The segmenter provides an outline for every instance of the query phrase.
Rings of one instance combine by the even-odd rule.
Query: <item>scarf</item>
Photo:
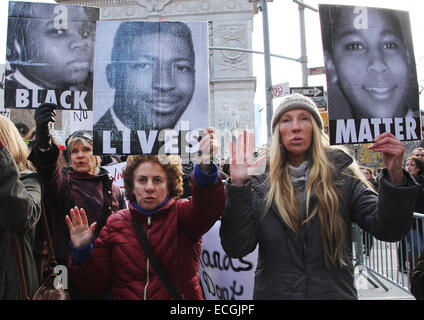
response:
[[[307,179],[309,174],[309,166],[308,168],[309,161],[305,160],[305,161],[301,163],[297,168],[289,164],[289,173],[291,181],[295,189],[295,194],[301,220],[305,220],[306,210],[304,210],[306,202],[306,191],[305,193]]]
[[[168,195],[166,199],[161,203],[153,209],[151,210],[145,210],[138,205],[136,201],[133,201],[131,202],[134,207],[138,209],[138,210],[144,214],[149,215],[151,215],[158,211],[161,208],[167,203],[170,198],[170,195]]]

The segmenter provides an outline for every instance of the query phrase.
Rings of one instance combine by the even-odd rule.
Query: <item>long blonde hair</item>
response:
[[[11,120],[1,115],[0,116],[0,139],[9,151],[17,166],[20,171],[28,170],[35,171],[35,170],[31,162],[28,160],[29,150],[18,130]]]
[[[313,127],[312,142],[309,151],[309,174],[306,187],[306,205],[307,219],[302,223],[308,223],[317,213],[320,220],[322,245],[326,263],[330,262],[334,265],[345,266],[347,265],[343,252],[345,229],[344,222],[339,212],[340,206],[340,196],[334,182],[334,168],[327,156],[332,149],[344,149],[337,147],[330,147],[327,135],[319,128],[315,120],[311,117]],[[300,225],[300,213],[296,202],[295,191],[289,175],[289,165],[286,151],[282,143],[278,125],[276,127],[272,136],[269,154],[269,183],[270,187],[266,199],[266,211],[275,203],[281,216],[288,227],[298,234]],[[351,168],[352,175],[364,181],[364,178],[355,164]],[[312,193],[316,195],[317,203],[309,216],[311,197]]]

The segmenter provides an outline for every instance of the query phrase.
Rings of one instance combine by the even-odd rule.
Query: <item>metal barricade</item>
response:
[[[352,232],[353,238],[353,253],[354,265],[357,269],[356,280],[363,276],[365,280],[376,288],[380,287],[387,291],[387,286],[380,280],[381,278],[391,283],[401,289],[410,294],[410,286],[411,274],[414,269],[423,250],[423,243],[424,239],[423,234],[424,218],[424,214],[414,213],[413,218],[413,225],[408,235],[400,241],[396,242],[387,242],[378,240],[354,224]]]

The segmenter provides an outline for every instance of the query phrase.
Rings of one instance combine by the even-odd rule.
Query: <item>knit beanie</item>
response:
[[[272,132],[273,132],[281,117],[285,112],[295,109],[303,109],[309,112],[314,118],[318,125],[321,130],[323,129],[323,121],[316,105],[313,100],[303,95],[296,93],[295,93],[285,96],[273,114],[271,124]]]

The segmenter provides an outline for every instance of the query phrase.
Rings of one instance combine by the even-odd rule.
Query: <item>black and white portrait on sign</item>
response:
[[[92,75],[96,22],[99,17],[99,9],[95,8],[57,4],[21,2],[10,2],[7,39],[7,53],[6,62],[8,66],[5,82],[5,106],[9,108],[37,108],[41,103],[50,102],[57,104],[60,109],[85,110],[92,110],[92,88],[93,84]]]
[[[208,66],[207,27],[205,22],[188,22],[170,21],[156,22],[138,21],[124,22],[102,21],[97,24],[97,35],[95,55],[94,102],[94,154],[158,154],[163,144],[167,144],[166,153],[178,153],[182,141],[198,141],[193,137],[186,136],[190,130],[208,127]]]
[[[319,5],[328,92],[328,107],[330,138],[331,144],[371,143],[377,135],[389,131],[401,140],[420,140],[421,134],[418,88],[416,69],[408,12],[379,8],[332,5]]]

